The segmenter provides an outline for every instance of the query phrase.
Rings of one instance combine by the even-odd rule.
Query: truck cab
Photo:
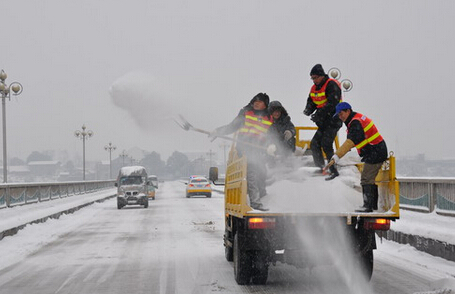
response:
[[[117,188],[117,208],[120,209],[127,205],[142,205],[146,208],[148,208],[148,202],[149,186],[148,181],[147,172],[145,168],[141,166],[129,166],[127,167],[122,167],[119,172],[115,185]]]

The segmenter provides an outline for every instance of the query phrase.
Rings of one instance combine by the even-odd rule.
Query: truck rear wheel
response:
[[[361,264],[363,268],[363,272],[365,273],[365,276],[368,281],[371,280],[372,275],[373,271],[374,258],[373,257],[373,250],[371,249],[365,253],[361,255]]]
[[[256,251],[254,255],[253,262],[252,284],[261,285],[266,284],[268,276],[268,267],[267,256],[266,252],[262,251]]]
[[[242,237],[239,237],[239,233],[236,233],[234,239],[233,259],[234,263],[234,273],[236,282],[240,285],[248,284],[251,278],[252,268],[252,261],[251,254],[244,249],[243,243],[244,241]]]

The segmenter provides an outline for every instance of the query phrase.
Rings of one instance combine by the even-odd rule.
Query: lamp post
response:
[[[112,175],[111,160],[112,162],[111,158],[111,154],[113,150],[116,150],[116,146],[113,146],[111,142],[108,142],[110,143],[103,148],[107,151],[109,151],[109,179],[112,179]]]
[[[9,85],[8,86],[5,82],[7,75],[2,68],[0,75],[0,90],[2,101],[2,115],[3,137],[3,182],[7,184],[7,160],[6,137],[6,98],[10,99],[11,91],[12,89],[13,95],[17,95],[21,94],[23,89],[22,85],[18,82],[14,82]]]
[[[337,68],[331,68],[328,72],[328,74],[330,77],[339,81],[341,86],[342,87],[344,92],[348,92],[352,90],[353,86],[353,82],[348,79],[340,80],[341,76],[341,71]]]
[[[226,147],[229,147],[229,144],[225,142],[223,142],[223,143],[219,145],[219,147],[223,147],[224,161],[224,167],[226,167],[226,161],[227,163],[226,156]]]
[[[76,130],[74,134],[76,137],[82,139],[83,143],[83,179],[85,182],[85,140],[93,136],[95,134],[90,130],[86,131],[86,128],[85,123],[82,127],[82,131]]]
[[[125,157],[128,157],[128,155],[124,149],[121,154],[118,156],[122,157],[122,168],[125,164]]]

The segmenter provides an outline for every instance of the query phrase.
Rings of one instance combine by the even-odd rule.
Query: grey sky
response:
[[[314,64],[321,63],[326,70],[336,67],[355,84],[345,98],[358,111],[372,118],[392,150],[398,157],[424,153],[431,158],[453,158],[453,116],[455,100],[450,89],[455,65],[455,1],[404,1],[178,1],[62,1],[2,0],[3,43],[0,47],[0,68],[8,72],[7,82],[20,81],[24,87],[24,92],[7,103],[8,158],[15,156],[25,159],[33,150],[68,150],[70,157],[81,155],[82,143],[72,134],[84,124],[96,134],[87,143],[87,159],[92,160],[105,160],[109,157],[103,147],[110,141],[119,148],[112,156],[117,156],[121,150],[136,146],[161,153],[164,160],[175,150],[219,150],[219,140],[211,144],[204,135],[182,131],[170,118],[180,112],[196,126],[210,130],[231,121],[241,108],[258,92],[266,92],[274,100],[280,100],[287,109],[296,125],[313,125],[302,113],[310,87],[309,71]]]

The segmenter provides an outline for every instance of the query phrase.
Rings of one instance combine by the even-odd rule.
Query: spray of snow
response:
[[[310,271],[311,279],[314,283],[315,288],[322,293],[352,293],[357,294],[374,293],[360,266],[359,259],[353,252],[354,246],[346,233],[345,218],[323,216],[351,213],[355,213],[355,209],[363,204],[362,195],[359,190],[354,187],[359,186],[360,175],[356,167],[350,164],[339,169],[340,176],[331,181],[326,181],[324,176],[315,176],[316,167],[311,167],[313,158],[306,156],[300,162],[295,160],[272,169],[267,189],[268,195],[262,199],[264,203],[272,212],[281,213],[302,213],[315,216],[296,224],[295,233],[303,250],[301,257],[305,266],[316,267]],[[345,166],[350,159],[345,159]]]
[[[159,122],[170,120],[173,107],[171,103],[172,100],[163,93],[162,87],[159,83],[156,78],[149,74],[141,72],[130,72],[119,78],[110,86],[109,93],[114,104],[119,107],[125,110],[137,124],[140,128],[147,130],[155,130],[162,127],[164,124]]]

